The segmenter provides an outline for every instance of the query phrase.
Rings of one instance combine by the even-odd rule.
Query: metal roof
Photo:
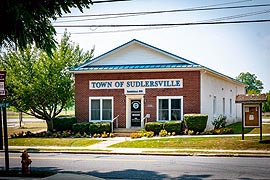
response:
[[[185,63],[170,63],[168,64],[139,64],[121,65],[91,65],[80,67],[74,68],[73,71],[78,71],[95,70],[116,70],[133,69],[150,69],[167,68],[190,68],[201,67],[201,66],[197,64],[193,65]]]

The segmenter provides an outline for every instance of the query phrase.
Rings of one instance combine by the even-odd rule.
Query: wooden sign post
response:
[[[244,140],[244,128],[252,127],[253,128],[260,128],[260,141],[262,141],[262,102],[266,102],[267,101],[267,97],[266,94],[240,94],[236,96],[236,98],[235,102],[237,103],[241,103],[242,105],[242,140]]]

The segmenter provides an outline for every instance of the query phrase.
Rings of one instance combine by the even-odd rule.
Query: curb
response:
[[[158,156],[191,156],[210,157],[247,157],[266,158],[270,158],[270,153],[256,153],[252,152],[252,153],[243,152],[237,153],[229,152],[225,152],[215,153],[207,152],[207,150],[200,152],[183,152],[179,153],[175,152],[129,152],[114,152],[98,151],[90,151],[92,150],[86,151],[69,151],[65,150],[61,151],[53,150],[55,151],[38,150],[40,151],[34,150],[29,150],[26,152],[31,153],[54,153],[73,154],[90,154],[119,155],[139,155]],[[22,151],[20,150],[9,150],[9,153],[22,153]],[[1,150],[0,152],[5,152]]]

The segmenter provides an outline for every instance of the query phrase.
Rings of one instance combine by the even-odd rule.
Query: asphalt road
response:
[[[207,157],[185,156],[139,156],[117,155],[105,155],[83,154],[66,154],[46,153],[42,154],[36,153],[29,153],[32,160],[31,169],[34,170],[48,170],[57,172],[61,172],[79,174],[85,174],[107,179],[186,179],[188,180],[193,179],[197,180],[202,179],[270,179],[270,158],[251,158],[229,157]],[[20,154],[16,153],[10,153],[10,168],[20,168]],[[0,153],[0,170],[5,168],[4,153]]]

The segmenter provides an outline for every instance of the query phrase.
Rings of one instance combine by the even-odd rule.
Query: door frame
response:
[[[141,102],[141,118],[145,117],[144,116],[144,95],[126,95],[126,127],[127,129],[131,129],[132,128],[131,125],[131,100],[140,100]],[[139,129],[143,128],[142,125],[135,128],[141,128]]]

